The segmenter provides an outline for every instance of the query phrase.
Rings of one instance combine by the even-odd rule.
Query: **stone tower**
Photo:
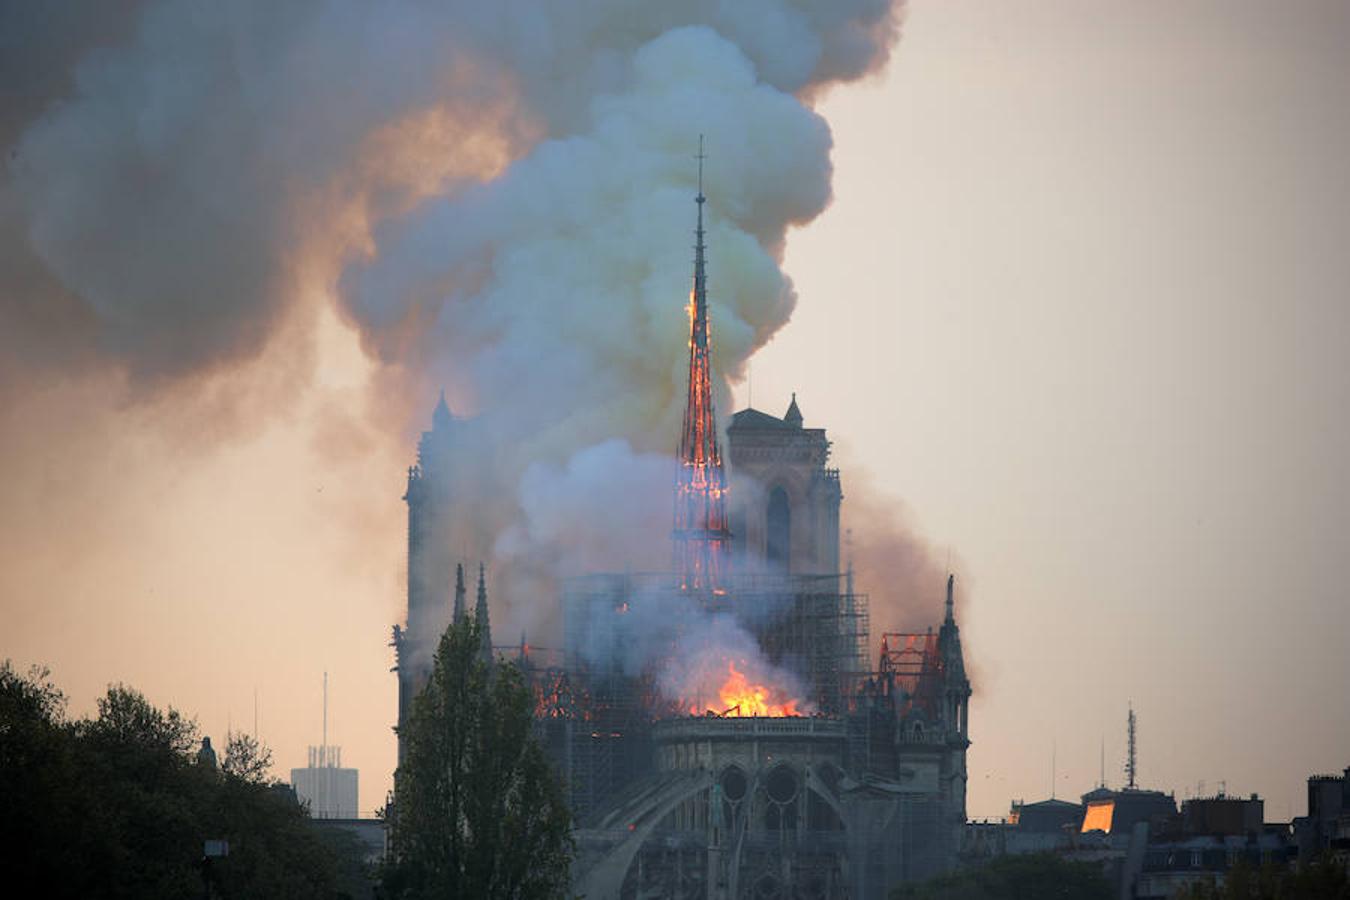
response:
[[[959,846],[960,836],[966,820],[966,791],[968,779],[966,760],[969,744],[969,703],[972,693],[971,684],[965,672],[959,629],[955,621],[953,596],[954,576],[949,574],[946,587],[945,617],[938,636],[938,648],[941,659],[944,733],[947,742],[940,775],[943,794],[946,798],[950,819],[946,824],[956,830],[952,840]]]
[[[823,428],[806,428],[795,394],[782,419],[749,407],[733,416],[727,431],[731,484],[730,524],[736,564],[749,571],[763,570],[800,574],[837,574],[841,571],[839,523],[842,496],[838,470],[827,467],[831,445]]]
[[[406,627],[395,626],[393,634],[399,688],[398,725],[405,723],[413,696],[426,684],[439,640],[451,619],[451,556],[450,551],[453,504],[452,492],[454,457],[452,453],[456,426],[442,393],[434,411],[431,430],[424,432],[419,442],[417,463],[408,470],[407,489],[403,498],[408,505],[407,616]],[[456,581],[455,612],[463,611],[463,575],[460,571]],[[403,747],[400,739],[399,762],[403,760]]]

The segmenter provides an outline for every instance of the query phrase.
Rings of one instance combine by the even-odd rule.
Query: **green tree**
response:
[[[226,776],[236,778],[246,783],[259,784],[267,784],[267,775],[272,766],[272,751],[254,737],[246,733],[231,731],[227,735],[224,759],[221,767]]]
[[[1293,868],[1271,864],[1264,865],[1257,869],[1241,859],[1231,867],[1222,883],[1217,885],[1206,882],[1195,883],[1179,894],[1179,900],[1350,900],[1350,877],[1344,864],[1329,856],[1323,856],[1300,864]]]
[[[228,839],[231,854],[210,867],[216,896],[330,898],[354,887],[341,862],[343,855],[358,853],[319,831],[288,791],[266,780],[268,751],[254,740],[232,736],[226,749],[224,772],[196,764],[197,730],[194,723],[174,710],[160,711],[135,689],[115,684],[98,703],[97,717],[67,722],[64,700],[43,669],[20,676],[7,661],[0,665],[0,822],[0,883],[27,886],[34,895],[64,897],[182,898],[203,894],[203,840]]]
[[[965,869],[915,885],[907,885],[891,892],[892,900],[1052,900],[1111,900],[1114,893],[1099,864],[1067,861],[1053,853],[1000,856],[983,865]]]
[[[64,719],[66,699],[52,683],[47,670],[34,667],[26,676],[15,671],[7,659],[0,667],[0,799],[0,848],[0,882],[11,885],[44,884],[45,874],[60,871],[77,881],[88,866],[88,859],[78,852],[85,805],[75,786],[80,774],[74,758],[74,747]]]
[[[533,697],[519,668],[509,663],[488,664],[482,657],[480,627],[471,619],[452,625],[442,638],[426,688],[415,698],[403,735],[406,759],[396,774],[393,801],[387,812],[394,855],[385,871],[385,886],[391,896],[412,900],[427,897],[520,898],[556,897],[566,892],[571,856],[570,816],[557,779],[533,734]]]

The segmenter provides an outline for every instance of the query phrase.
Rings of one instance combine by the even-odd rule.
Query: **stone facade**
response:
[[[733,547],[739,565],[775,569],[794,574],[836,574],[841,572],[839,526],[842,495],[838,470],[827,467],[831,447],[823,428],[803,428],[803,419],[794,397],[783,420],[751,408],[734,414],[727,431],[731,483],[730,513]]]

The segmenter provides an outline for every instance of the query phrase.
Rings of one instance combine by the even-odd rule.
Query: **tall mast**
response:
[[[674,544],[674,566],[682,589],[721,593],[730,535],[726,512],[726,480],[720,453],[713,405],[709,323],[706,287],[703,174],[703,137],[699,135],[697,216],[693,287],[689,304],[690,324],[688,382],[676,482],[673,540]]]
[[[1135,789],[1137,776],[1136,733],[1136,717],[1131,705],[1128,712],[1127,727],[1127,761],[1126,765],[1127,789]]]

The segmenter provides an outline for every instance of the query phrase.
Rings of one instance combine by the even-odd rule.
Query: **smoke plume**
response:
[[[842,525],[845,529],[845,558],[853,568],[859,591],[868,592],[873,632],[894,631],[920,632],[935,622],[942,613],[948,572],[965,572],[959,558],[948,551],[945,559],[922,534],[904,503],[887,497],[874,486],[863,466],[845,464],[847,498],[843,505]],[[969,593],[968,578],[958,575],[954,585],[954,599],[959,618]]]
[[[283,340],[302,346],[318,310],[334,304],[381,366],[379,407],[426,423],[437,387],[444,387],[456,413],[465,524],[451,551],[500,563],[493,599],[508,626],[532,626],[552,579],[597,566],[665,566],[670,462],[682,402],[698,135],[707,135],[706,192],[714,364],[725,379],[739,379],[747,358],[786,322],[797,298],[779,263],[786,231],[817,216],[830,200],[830,132],[809,104],[821,91],[882,67],[898,34],[901,0],[764,0],[752,3],[443,3],[368,7],[341,3],[127,3],[79,25],[5,12],[29,42],[61,49],[16,77],[33,87],[5,122],[7,172],[0,189],[0,341],[30,368],[80,363],[117,374],[133,401],[254,365]],[[303,361],[289,379],[266,383],[284,393],[306,387]]]

